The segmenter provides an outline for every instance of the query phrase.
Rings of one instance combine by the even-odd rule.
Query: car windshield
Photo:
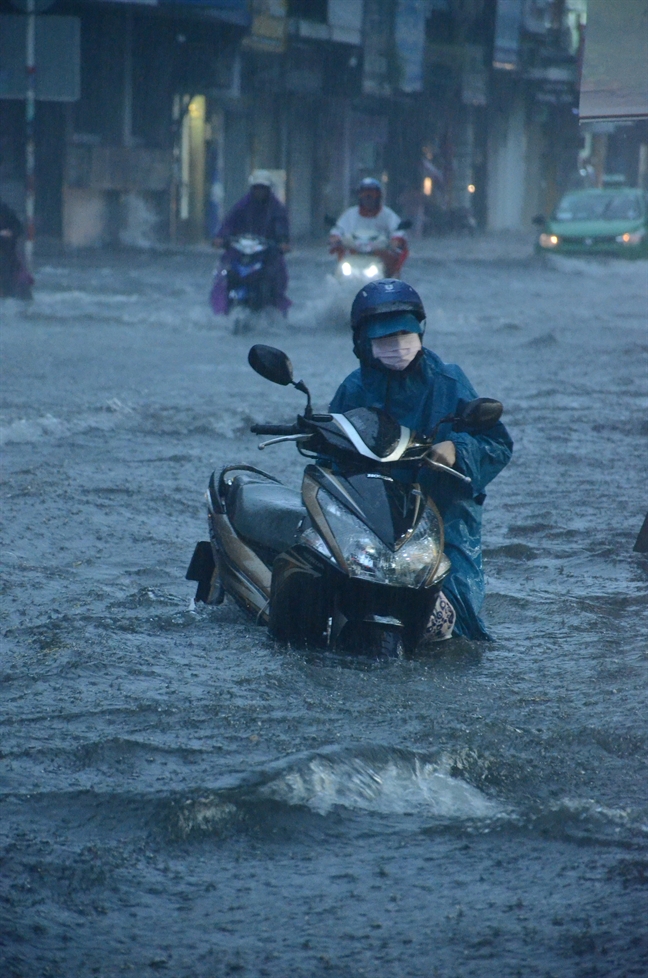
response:
[[[639,220],[642,216],[642,207],[640,195],[636,193],[602,192],[587,194],[568,194],[561,201],[556,211],[554,219],[558,221],[619,220]]]

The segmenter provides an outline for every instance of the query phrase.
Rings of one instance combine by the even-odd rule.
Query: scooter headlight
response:
[[[318,501],[347,565],[350,576],[393,586],[416,588],[422,587],[432,571],[436,570],[442,559],[440,524],[434,512],[428,508],[410,538],[395,552],[391,551],[367,526],[345,509],[327,492],[319,490]]]
[[[348,276],[352,275],[352,268],[351,264],[347,262],[343,262],[341,266],[341,270],[344,276]]]
[[[378,267],[374,264],[373,264],[366,268],[364,274],[369,278],[374,278],[379,275],[379,271]]]

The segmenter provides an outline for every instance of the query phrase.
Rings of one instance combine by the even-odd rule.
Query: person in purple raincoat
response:
[[[220,269],[215,276],[210,298],[212,309],[217,314],[226,314],[229,310],[229,301],[227,281],[227,268],[233,254],[227,242],[233,237],[246,233],[265,238],[274,245],[267,256],[264,271],[267,281],[270,303],[285,316],[291,303],[286,294],[288,277],[284,254],[290,250],[289,237],[289,225],[287,209],[273,193],[271,176],[266,170],[255,170],[249,178],[250,190],[226,215],[213,241],[214,248],[224,248]]]

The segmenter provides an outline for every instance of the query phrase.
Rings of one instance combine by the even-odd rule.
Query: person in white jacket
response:
[[[355,233],[360,232],[378,231],[389,244],[380,246],[374,252],[384,261],[386,278],[398,278],[401,268],[409,253],[405,231],[400,228],[401,220],[393,210],[382,203],[382,187],[378,180],[371,178],[364,178],[358,188],[358,205],[349,208],[343,212],[331,230],[329,242],[331,254],[337,254],[340,259],[346,249],[345,241]]]

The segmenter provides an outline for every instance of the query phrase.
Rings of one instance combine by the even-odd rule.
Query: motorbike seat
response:
[[[307,513],[302,501],[300,492],[272,482],[251,481],[237,476],[233,481],[227,496],[227,512],[234,529],[239,535],[260,546],[278,554],[290,548],[296,541],[298,531]]]

